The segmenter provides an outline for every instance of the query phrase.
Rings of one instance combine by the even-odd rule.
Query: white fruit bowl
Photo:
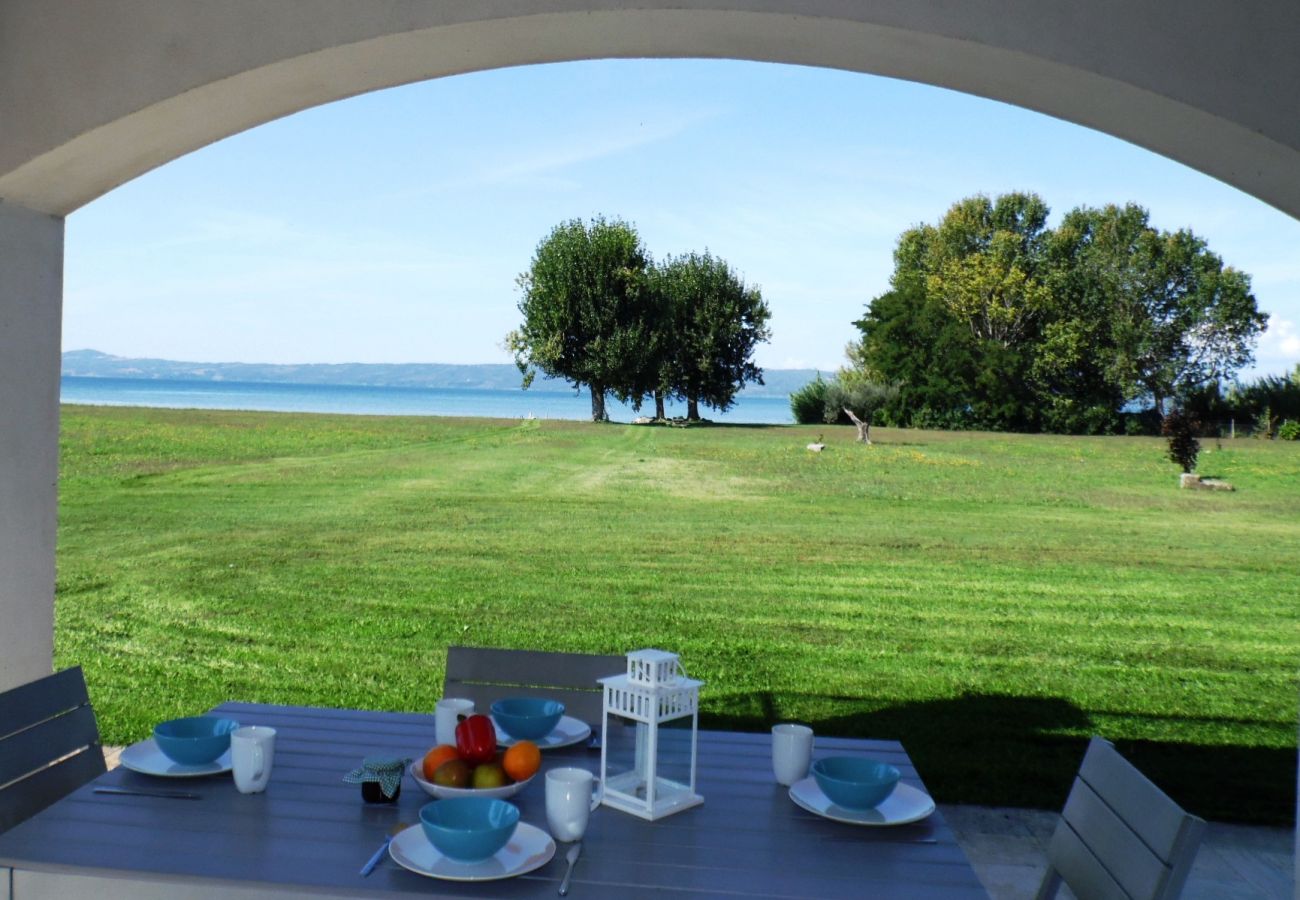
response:
[[[411,763],[408,772],[425,793],[438,799],[457,797],[477,797],[502,799],[512,797],[532,781],[535,775],[523,781],[516,782],[496,788],[458,788],[434,784],[423,777],[422,760],[418,759]]]

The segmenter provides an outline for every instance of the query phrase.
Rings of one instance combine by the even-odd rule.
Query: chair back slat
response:
[[[79,753],[0,790],[0,834],[23,821],[105,772],[102,748],[89,747]]]
[[[0,785],[4,785],[30,774],[54,760],[87,747],[101,748],[94,710],[88,706],[82,706],[0,740]]]
[[[1097,857],[1077,834],[1067,825],[1060,823],[1049,841],[1048,854],[1051,864],[1080,900],[1132,900]]]
[[[1186,813],[1103,739],[1093,737],[1049,847],[1049,867],[1039,897],[1049,897],[1055,893],[1054,877],[1057,872],[1081,900],[1108,900],[1113,897],[1129,900],[1172,900],[1180,895],[1206,826],[1200,818]]]
[[[1141,841],[1134,830],[1082,779],[1076,779],[1061,817],[1072,831],[1119,885],[1128,897],[1156,897],[1168,870],[1164,862]]]
[[[81,668],[74,667],[0,694],[0,833],[8,829],[106,771],[98,730]]]
[[[603,693],[597,679],[626,671],[626,658],[622,656],[448,646],[444,696],[464,697],[473,700],[479,712],[487,713],[493,701],[510,696],[538,696],[556,699],[566,704],[566,714],[583,721],[598,731],[603,709]]]
[[[0,739],[27,728],[62,712],[90,704],[82,670],[80,666],[69,668],[0,694]]]
[[[1077,776],[1092,788],[1161,860],[1168,863],[1176,847],[1188,814],[1135,767],[1122,757],[1110,742],[1095,738],[1091,741]]]

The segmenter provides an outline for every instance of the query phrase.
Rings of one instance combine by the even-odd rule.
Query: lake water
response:
[[[382,415],[409,415],[586,420],[590,418],[590,395],[571,391],[450,389],[144,379],[62,377],[61,402],[72,404]],[[730,411],[721,413],[702,407],[700,415],[721,423],[789,424],[793,422],[788,398],[741,395]],[[639,413],[611,398],[606,407],[612,420],[630,422]],[[669,416],[685,416],[685,404],[668,404]],[[653,414],[653,403],[649,403],[639,414]]]

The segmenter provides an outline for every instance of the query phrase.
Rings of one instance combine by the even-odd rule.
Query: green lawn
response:
[[[901,738],[940,800],[1059,807],[1089,734],[1103,733],[1193,811],[1215,818],[1286,822],[1294,818],[1300,621],[1300,443],[1206,441],[1199,469],[1235,483],[1235,494],[1183,492],[1158,440],[873,430],[876,446],[855,446],[851,428],[751,427],[658,428],[557,422],[364,417],[63,407],[56,661],[84,664],[107,742],[141,739],[157,719],[200,711],[226,699],[429,711],[439,695],[447,643],[618,653],[648,645],[679,651],[690,674],[704,679],[704,726],[762,729],[777,719],[805,720],[824,733]],[[824,431],[828,448],[818,456],[803,446]]]

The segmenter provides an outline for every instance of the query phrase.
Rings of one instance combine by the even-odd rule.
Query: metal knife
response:
[[[93,789],[93,793],[102,794],[125,795],[152,797],[171,799],[184,799],[197,800],[201,798],[199,794],[188,792],[141,789],[109,786],[100,786]]]

